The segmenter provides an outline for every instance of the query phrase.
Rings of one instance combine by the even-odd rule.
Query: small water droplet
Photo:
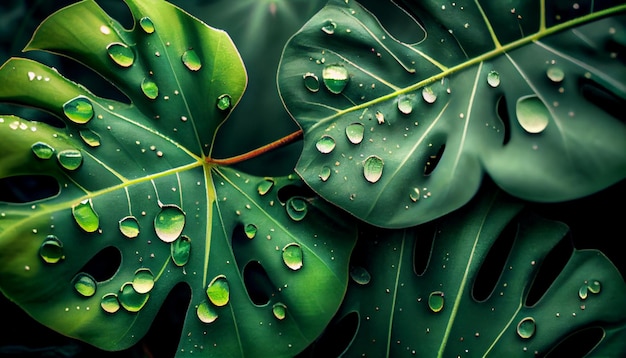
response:
[[[303,75],[303,81],[306,88],[310,91],[314,93],[319,91],[320,87],[319,79],[314,73],[308,72],[307,73]]]
[[[35,142],[31,147],[32,152],[34,153],[36,157],[46,160],[49,159],[53,156],[54,152],[54,148],[49,145],[49,144],[42,142]]]
[[[144,307],[147,302],[149,298],[149,294],[147,293],[142,294],[134,290],[132,282],[128,282],[123,285],[119,292],[118,299],[122,307],[129,312],[138,312]]]
[[[155,32],[155,28],[154,24],[150,18],[148,17],[144,17],[139,20],[140,27],[144,30],[143,31],[147,33],[147,34],[151,34]]]
[[[123,218],[119,222],[119,228],[121,233],[126,237],[131,239],[136,238],[139,234],[140,230],[138,220],[133,216],[128,216]]]
[[[376,111],[375,116],[377,120],[378,124],[384,124],[385,122],[385,117],[383,113],[379,111]]]
[[[324,135],[317,141],[316,146],[319,152],[323,154],[327,154],[333,151],[336,145],[336,143],[333,137],[326,135]]]
[[[270,179],[265,179],[258,185],[257,190],[260,195],[263,196],[270,192],[271,190],[274,186],[274,180]]]
[[[588,286],[585,284],[580,287],[578,292],[579,298],[583,300],[587,299],[588,295]]]
[[[354,144],[358,144],[361,143],[364,137],[364,126],[360,123],[352,123],[346,127],[346,135],[349,141]]]
[[[181,267],[187,264],[189,260],[191,247],[191,240],[187,235],[182,235],[172,243],[170,248],[172,260],[177,266]]]
[[[296,271],[302,268],[303,264],[303,253],[302,249],[300,245],[296,243],[292,243],[285,246],[282,250],[282,255],[283,261],[286,266],[292,270]]]
[[[56,236],[52,235],[48,235],[40,247],[39,254],[43,261],[47,263],[54,264],[64,259],[64,255],[63,244]]]
[[[230,109],[232,105],[232,99],[230,95],[226,94],[222,94],[217,98],[217,102],[216,105],[219,110],[225,111]]]
[[[327,34],[330,35],[334,34],[335,31],[337,26],[335,22],[328,20],[321,28],[322,31]]]
[[[487,82],[491,87],[495,88],[499,86],[501,82],[500,78],[500,74],[496,71],[493,70],[489,72],[487,76]]]
[[[252,224],[247,224],[244,229],[246,235],[249,239],[253,239],[255,237],[258,230],[256,225]]]
[[[91,130],[87,129],[79,130],[79,134],[82,140],[89,146],[93,148],[100,146],[101,144],[100,136],[98,134]]]
[[[150,79],[148,78],[144,78],[141,84],[141,89],[145,96],[150,99],[153,100],[157,98],[158,97],[159,89],[156,83]]]
[[[413,109],[414,97],[413,95],[403,95],[398,98],[397,106],[399,111],[404,114],[407,115],[411,113]]]
[[[114,62],[120,66],[125,68],[130,67],[134,63],[135,57],[134,53],[132,49],[126,45],[121,43],[112,43],[107,46],[107,51],[110,57]]]
[[[532,337],[535,333],[536,329],[536,325],[535,320],[531,317],[528,317],[524,318],[518,323],[517,328],[517,332],[520,337],[524,339],[528,339]]]
[[[133,280],[132,284],[133,288],[137,293],[144,294],[150,292],[154,286],[154,275],[149,268],[141,268],[136,271]]]
[[[355,282],[360,285],[366,285],[370,282],[371,278],[371,276],[369,272],[364,268],[360,266],[355,266],[351,268],[350,272],[350,276],[353,280]]]
[[[95,211],[91,199],[87,199],[80,202],[72,207],[72,214],[77,224],[86,232],[91,233],[97,231],[99,227],[99,216]]]
[[[323,70],[322,75],[323,81],[326,87],[331,93],[335,94],[339,94],[344,90],[347,85],[349,81],[349,77],[348,70],[344,67],[338,64],[326,66]]]
[[[97,285],[96,280],[90,275],[86,273],[82,272],[76,275],[72,280],[72,284],[76,292],[82,296],[87,297],[91,297],[96,293]]]
[[[559,83],[563,81],[565,75],[563,69],[555,65],[551,65],[547,70],[546,73],[548,78],[552,81],[556,83]]]
[[[273,316],[279,320],[282,320],[286,318],[286,315],[287,309],[286,305],[280,302],[277,302],[279,303],[275,303],[272,307]]]
[[[516,108],[516,115],[519,123],[525,131],[532,134],[539,133],[543,131],[548,126],[551,116],[548,109],[541,99],[534,95],[523,97],[517,101]]]
[[[61,151],[57,155],[57,159],[60,165],[64,168],[72,171],[78,169],[82,163],[83,159],[81,152],[77,150],[69,149]]]
[[[321,170],[319,176],[322,181],[325,182],[330,178],[331,174],[331,170],[328,166],[324,166]]]
[[[163,241],[167,243],[170,243],[176,240],[182,232],[186,222],[185,214],[178,206],[172,205],[163,205],[161,210],[154,219],[154,225],[157,236]]]
[[[433,91],[431,87],[424,87],[422,90],[422,96],[424,100],[428,103],[432,103],[431,104],[435,102],[437,98],[437,94]]]
[[[416,202],[419,200],[420,196],[420,192],[419,188],[413,188],[410,192],[409,196],[411,200],[411,201]]]
[[[101,299],[101,301],[100,305],[103,310],[108,313],[113,313],[117,312],[120,308],[120,303],[116,294],[112,293],[109,293],[104,295]]]
[[[428,303],[429,307],[432,311],[436,313],[441,311],[444,307],[444,293],[441,291],[435,291],[430,294],[428,299]]]
[[[88,122],[93,118],[94,114],[93,106],[91,102],[87,97],[79,96],[67,102],[63,105],[63,109],[64,113],[68,119],[75,123],[80,124],[84,124]]]
[[[224,275],[218,275],[211,281],[207,288],[206,293],[209,299],[214,305],[219,307],[224,306],[229,302],[230,291],[229,287],[229,283]]]
[[[189,70],[193,71],[197,71],[201,69],[202,65],[199,57],[195,51],[193,50],[189,50],[185,52],[184,52],[181,58],[184,64]]]
[[[308,211],[308,205],[305,199],[300,197],[293,197],[289,198],[286,204],[286,209],[287,213],[291,219],[295,221],[299,221],[303,220],[306,215]]]
[[[201,322],[209,324],[210,323],[214,322],[218,317],[218,315],[216,311],[205,301],[204,301],[198,305],[196,313]]]
[[[382,159],[378,156],[372,155],[367,158],[363,163],[364,171],[364,176],[367,181],[371,183],[376,183],[381,177],[383,172],[383,168],[384,164]]]

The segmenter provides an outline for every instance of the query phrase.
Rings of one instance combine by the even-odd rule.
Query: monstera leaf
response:
[[[465,207],[434,222],[411,229],[369,231],[370,240],[360,240],[356,248],[351,275],[353,279],[336,322],[329,326],[330,335],[354,332],[354,336],[347,336],[342,357],[374,356],[457,357],[521,357],[544,356],[560,346],[561,342],[572,335],[582,338],[600,330],[592,339],[589,357],[618,357],[626,350],[626,342],[623,338],[626,331],[626,286],[618,270],[599,250],[557,251],[565,254],[562,269],[553,273],[560,265],[554,252],[556,246],[564,240],[568,227],[560,222],[548,220],[522,209],[522,205],[501,191],[478,197]],[[318,352],[328,349],[329,338],[323,336],[319,343],[313,346],[311,356],[324,356]],[[431,247],[427,256],[417,248]],[[577,351],[574,356],[582,356],[585,352]]]
[[[626,102],[626,67],[623,60],[626,4],[605,2],[600,9],[598,2],[575,3],[567,1],[460,1],[452,2],[401,0],[402,9],[419,23],[421,40],[410,45],[396,40],[369,11],[353,0],[333,0],[307,23],[285,46],[277,80],[284,104],[304,131],[304,150],[295,169],[318,194],[372,225],[391,228],[409,227],[431,220],[465,205],[477,191],[485,172],[508,193],[533,201],[560,201],[585,196],[619,181],[626,176],[626,129],[620,109]]]
[[[38,123],[8,115],[0,116],[0,178],[42,176],[58,183],[58,194],[29,203],[0,203],[0,290],[37,320],[62,333],[107,350],[121,350],[134,344],[146,333],[169,292],[181,284],[189,288],[191,295],[178,352],[227,356],[293,356],[320,334],[340,305],[348,282],[348,259],[356,238],[354,225],[309,193],[295,174],[278,178],[252,176],[212,161],[211,148],[218,129],[244,93],[247,73],[228,34],[209,27],[164,0],[127,0],[135,22],[130,31],[108,16],[94,1],[81,1],[50,16],[37,30],[27,49],[48,51],[77,60],[109,80],[130,99],[130,104],[101,98],[63,76],[54,69],[29,59],[13,58],[0,68],[0,101],[35,107],[60,119],[65,126]]]

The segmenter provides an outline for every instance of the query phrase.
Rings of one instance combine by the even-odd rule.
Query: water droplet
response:
[[[535,333],[536,329],[536,325],[535,320],[531,317],[526,317],[519,322],[517,326],[517,332],[520,337],[524,339],[528,339],[532,337]]]
[[[430,294],[428,299],[428,303],[429,307],[432,311],[436,313],[441,311],[443,309],[444,305],[444,293],[441,291],[435,291]]]
[[[202,65],[199,57],[195,51],[193,50],[189,50],[185,52],[184,52],[181,58],[184,64],[189,70],[193,71],[197,71],[201,69]]]
[[[99,228],[99,216],[95,211],[91,199],[87,199],[80,202],[72,207],[72,214],[76,222],[84,231],[89,233],[94,232]]]
[[[432,103],[431,104],[435,102],[437,98],[437,94],[433,91],[431,87],[424,87],[422,90],[422,96],[424,100],[428,103]]]
[[[329,35],[335,34],[334,33],[335,31],[337,26],[335,22],[329,20],[322,26],[321,30],[325,33]]]
[[[229,303],[229,294],[230,296],[229,283],[224,275],[219,275],[214,278],[210,283],[206,291],[207,295],[209,299],[214,305],[219,307],[224,306]]]
[[[164,205],[155,218],[154,223],[155,231],[158,237],[163,241],[167,243],[170,243],[176,240],[182,232],[185,225],[185,214],[178,206],[172,205]]]
[[[67,102],[63,105],[63,109],[64,113],[68,119],[75,123],[80,124],[84,124],[88,122],[93,118],[94,114],[93,106],[91,102],[87,97],[79,96]]]
[[[551,65],[547,70],[546,73],[548,78],[552,81],[556,83],[559,83],[563,81],[565,75],[563,69],[555,65]]]
[[[327,154],[333,151],[336,145],[336,143],[333,137],[327,135],[323,135],[318,141],[317,140],[316,147],[320,153]]]
[[[172,243],[170,248],[171,250],[171,256],[173,261],[177,266],[181,267],[187,264],[189,260],[191,247],[191,240],[187,235],[183,235]]]
[[[596,280],[592,280],[592,281],[588,283],[588,289],[590,293],[596,294],[600,293],[601,289],[601,285],[600,281]]]
[[[286,315],[287,308],[285,304],[278,302],[279,303],[275,303],[272,307],[273,316],[279,320],[281,320],[285,319]]]
[[[255,224],[247,224],[244,230],[246,235],[249,239],[253,239],[255,237],[258,230]]]
[[[358,144],[362,142],[364,135],[364,126],[360,123],[352,123],[346,127],[346,135],[349,141],[354,144]]]
[[[379,111],[376,111],[375,116],[377,120],[378,124],[384,124],[385,122],[385,117],[383,113]]]
[[[62,167],[68,170],[75,170],[79,168],[82,163],[83,158],[81,152],[77,150],[70,149],[68,150],[64,150],[58,153],[57,158]]]
[[[542,132],[547,126],[551,117],[549,110],[543,102],[536,96],[532,95],[530,96],[522,97],[517,101],[516,108],[516,114],[519,123],[526,132],[533,134]]]
[[[128,238],[132,239],[137,237],[140,231],[139,224],[137,220],[134,216],[128,216],[123,218],[119,222],[119,228],[122,234]]]
[[[150,292],[154,286],[154,276],[150,269],[146,268],[141,268],[136,271],[133,279],[132,286],[134,290],[138,293],[143,294]]]
[[[108,293],[102,297],[100,305],[103,310],[108,313],[114,313],[118,311],[120,307],[120,304],[117,295],[113,293]]]
[[[501,82],[499,73],[497,71],[493,71],[493,70],[489,72],[487,76],[487,82],[491,87],[495,88],[499,86]]]
[[[211,323],[215,321],[218,317],[218,315],[216,311],[205,301],[204,301],[198,305],[196,313],[201,322],[206,323]]]
[[[132,283],[128,282],[123,285],[118,295],[118,299],[122,307],[129,312],[137,312],[142,309],[147,302],[149,298],[149,294],[147,293],[142,294],[134,290]]]
[[[328,166],[324,166],[321,170],[319,176],[322,181],[325,182],[330,178],[331,174],[331,170]]]
[[[79,131],[80,136],[83,141],[89,146],[94,148],[99,146],[101,145],[100,136],[96,133],[93,131],[88,129],[84,129]]]
[[[151,80],[148,78],[144,78],[141,84],[141,89],[145,96],[150,99],[156,99],[158,96],[159,91],[158,87],[155,82]]]
[[[419,200],[420,196],[420,192],[419,188],[413,188],[410,193],[409,196],[411,200],[411,201],[416,202]]]
[[[53,156],[54,152],[54,148],[49,145],[49,144],[42,142],[35,142],[31,147],[32,152],[39,158],[45,160],[49,159]]]
[[[257,190],[260,195],[263,196],[270,192],[270,191],[274,186],[275,182],[271,179],[265,179],[258,185]]]
[[[283,248],[282,253],[283,261],[286,266],[292,270],[296,271],[302,268],[303,264],[303,252],[300,245],[296,243],[292,243],[287,245]]]
[[[329,65],[323,69],[322,74],[323,81],[326,87],[331,93],[338,94],[342,92],[348,84],[349,80],[349,75],[347,69],[339,64]]]
[[[93,296],[96,292],[97,286],[96,280],[90,275],[86,273],[81,272],[76,275],[72,280],[72,284],[76,292],[85,297],[89,297]]]
[[[155,32],[155,28],[154,24],[150,18],[148,17],[144,17],[139,20],[140,27],[144,30],[143,31],[147,33],[147,34],[151,34]]]
[[[223,94],[218,97],[217,102],[217,108],[220,110],[225,111],[231,108],[232,104],[232,99],[230,95],[226,94]]]
[[[364,176],[367,181],[371,183],[376,183],[381,177],[383,172],[383,168],[384,164],[382,159],[378,156],[372,155],[367,158],[363,163],[364,171]]]
[[[310,91],[314,93],[319,91],[320,87],[319,79],[318,78],[314,73],[309,72],[303,75],[304,86]]]
[[[588,296],[588,286],[585,284],[579,288],[578,294],[580,298],[580,299],[585,300]]]
[[[134,63],[135,57],[133,50],[126,45],[121,43],[112,43],[107,46],[107,51],[111,59],[117,64],[122,67],[130,67]]]
[[[403,95],[398,98],[397,106],[399,111],[404,114],[407,115],[411,113],[413,109],[413,101],[414,103],[413,95]]]
[[[308,205],[305,199],[300,197],[293,197],[289,198],[286,204],[286,209],[287,213],[291,219],[295,221],[299,221],[303,220],[306,215],[308,211]]]
[[[353,280],[355,282],[360,285],[366,285],[370,282],[371,278],[371,276],[369,272],[364,268],[360,266],[356,266],[351,268],[350,272],[350,276]]]
[[[43,261],[47,263],[54,264],[64,259],[64,254],[63,245],[61,241],[57,237],[53,235],[48,235],[45,240],[42,244],[39,250],[39,254]]]

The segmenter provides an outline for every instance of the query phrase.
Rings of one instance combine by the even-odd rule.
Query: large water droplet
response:
[[[130,67],[134,63],[135,57],[133,50],[126,45],[121,43],[112,43],[107,46],[107,51],[111,59],[117,64],[122,67]]]
[[[586,285],[588,285],[588,289],[590,293],[596,294],[600,293],[601,289],[601,285],[600,281],[596,280],[592,280]]]
[[[193,71],[197,71],[201,69],[202,65],[199,57],[195,51],[193,50],[189,50],[185,52],[184,52],[181,58],[184,64],[189,70]]]
[[[372,155],[365,160],[363,164],[364,170],[364,176],[367,181],[371,183],[376,183],[381,177],[383,172],[383,168],[384,164],[382,159],[378,156]]]
[[[499,86],[501,82],[500,78],[500,74],[496,71],[493,71],[493,70],[489,72],[487,76],[487,82],[491,87],[495,88]]]
[[[349,77],[348,70],[344,67],[338,64],[333,65],[329,65],[323,69],[322,74],[323,81],[326,87],[331,93],[338,94],[344,90],[347,85],[349,81]]]
[[[159,89],[156,83],[150,79],[148,78],[144,78],[141,84],[141,89],[145,96],[150,99],[155,99],[158,97]]]
[[[536,325],[535,320],[531,317],[526,317],[519,322],[517,326],[517,332],[520,337],[524,339],[528,339],[532,337],[535,333],[536,329]]]
[[[123,218],[119,222],[119,228],[121,233],[128,238],[132,239],[137,237],[140,231],[139,224],[137,220],[134,216],[128,216]]]
[[[206,293],[209,299],[214,305],[219,307],[224,306],[229,302],[230,291],[229,287],[229,283],[224,275],[219,275],[212,280],[207,288]]]
[[[275,303],[272,307],[273,316],[279,320],[282,320],[286,318],[286,315],[287,309],[286,305],[280,302],[277,302],[279,303]]]
[[[320,153],[327,154],[333,151],[336,145],[336,143],[333,137],[327,135],[323,135],[318,141],[317,140],[316,147]]]
[[[397,106],[399,111],[404,114],[407,115],[411,113],[413,109],[414,99],[414,95],[403,95],[398,98]]]
[[[230,109],[232,105],[232,99],[230,95],[226,94],[223,94],[218,97],[216,107],[220,110],[225,111]]]
[[[57,263],[64,258],[63,244],[57,237],[53,235],[48,235],[45,240],[42,244],[39,250],[39,254],[43,261],[47,263],[53,264]]]
[[[369,272],[364,268],[360,266],[355,266],[351,268],[350,272],[350,276],[354,282],[355,282],[360,285],[366,285],[370,282],[371,278],[371,276]]]
[[[321,170],[319,176],[322,181],[325,182],[329,179],[331,175],[331,171],[330,167],[326,166],[324,166]]]
[[[204,301],[198,305],[196,313],[201,322],[206,323],[211,323],[215,321],[218,317],[218,315],[216,311],[205,301]]]
[[[90,275],[86,273],[81,272],[76,275],[72,280],[72,284],[76,292],[82,296],[87,297],[91,297],[96,293],[97,285],[96,280]]]
[[[98,230],[99,226],[99,216],[95,211],[91,199],[87,199],[80,202],[72,207],[72,214],[77,224],[85,231],[90,233]]]
[[[335,22],[328,20],[321,28],[322,31],[327,34],[330,35],[334,34],[335,31],[337,26]]]
[[[413,188],[410,192],[409,196],[411,200],[411,201],[416,202],[419,200],[420,196],[420,192],[419,188]]]
[[[150,292],[154,286],[154,275],[149,268],[141,268],[136,271],[132,283],[133,288],[137,293],[144,294]]]
[[[68,119],[75,123],[80,124],[84,124],[88,122],[93,118],[94,114],[93,106],[91,102],[87,97],[79,96],[67,102],[63,105],[63,109],[64,113]]]
[[[137,312],[141,310],[147,302],[149,298],[149,294],[147,293],[142,294],[134,290],[132,283],[128,282],[123,285],[118,296],[118,299],[122,307],[129,312]]]
[[[167,243],[170,243],[176,240],[182,232],[186,221],[185,213],[177,206],[173,205],[163,205],[161,210],[154,219],[154,225],[157,236],[163,241]]]
[[[303,75],[303,81],[306,88],[310,91],[314,93],[319,91],[320,87],[319,79],[318,78],[314,73],[309,72]]]
[[[437,98],[437,94],[433,91],[431,87],[424,87],[422,90],[422,96],[424,100],[428,103],[433,103],[435,102]]]
[[[286,266],[292,270],[296,271],[302,268],[303,264],[303,253],[302,249],[300,245],[296,243],[292,243],[287,245],[283,248],[282,253],[283,261]]]
[[[31,147],[32,152],[39,158],[45,160],[49,159],[53,156],[54,152],[54,148],[49,145],[49,144],[42,142],[35,142]]]
[[[117,312],[120,308],[120,303],[116,294],[112,293],[108,293],[101,298],[101,302],[100,305],[103,310],[108,313],[113,313]]]
[[[154,24],[150,18],[148,17],[144,17],[139,20],[140,27],[144,30],[143,31],[147,33],[147,34],[151,34],[155,32],[155,28]]]
[[[64,168],[72,171],[78,169],[82,163],[83,159],[81,152],[79,150],[69,149],[61,151],[57,155],[57,159],[60,165]]]
[[[547,70],[546,73],[548,78],[552,81],[556,83],[561,83],[564,79],[565,74],[563,70],[559,67],[555,65],[551,65]]]
[[[244,229],[246,235],[249,239],[253,239],[255,237],[258,230],[256,225],[252,224],[247,224]]]
[[[84,129],[79,131],[80,136],[83,141],[89,146],[93,148],[100,146],[101,144],[100,136],[98,134],[91,130],[87,129]]]
[[[364,137],[364,126],[360,123],[352,123],[346,127],[346,135],[349,141],[354,144],[358,144],[361,143]]]
[[[274,180],[270,179],[265,179],[258,185],[257,190],[260,195],[263,196],[270,192],[272,188],[273,188],[275,183]]]
[[[519,123],[526,132],[533,134],[542,132],[547,126],[551,117],[549,110],[543,102],[536,96],[533,95],[520,98],[517,102],[516,107],[516,115]]]
[[[588,286],[585,284],[580,287],[578,292],[579,298],[583,300],[587,299],[588,295]]]
[[[305,199],[300,197],[293,197],[289,198],[286,204],[286,209],[287,213],[291,219],[295,221],[299,221],[303,220],[306,215],[308,211],[308,205]]]
[[[436,313],[441,311],[444,307],[444,293],[441,291],[435,291],[430,294],[428,299],[428,303],[429,307],[432,311]]]
[[[182,235],[171,244],[171,254],[173,262],[178,266],[181,267],[187,264],[189,260],[191,247],[191,240],[187,235]]]

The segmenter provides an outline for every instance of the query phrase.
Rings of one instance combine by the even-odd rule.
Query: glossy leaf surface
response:
[[[369,11],[355,1],[333,0],[307,23],[286,45],[277,77],[285,106],[304,131],[304,149],[296,168],[307,184],[323,197],[373,225],[392,228],[408,227],[432,220],[454,210],[469,201],[476,192],[485,173],[510,194],[533,201],[561,201],[589,195],[626,177],[626,127],[622,111],[626,98],[626,67],[623,59],[625,6],[621,2],[573,5],[568,1],[459,1],[443,4],[437,1],[401,1],[403,11],[418,21],[412,29],[420,40],[410,45],[396,40]]]
[[[33,107],[52,114],[65,124],[61,127],[30,121],[10,115],[0,115],[0,178],[42,175],[58,183],[58,194],[27,203],[0,203],[0,290],[36,319],[53,329],[106,350],[120,350],[131,346],[145,335],[169,293],[180,283],[192,294],[181,332],[171,332],[175,340],[181,337],[177,353],[219,356],[293,356],[318,336],[339,306],[347,285],[348,259],[357,235],[349,220],[309,193],[295,174],[285,177],[256,177],[210,161],[212,145],[220,126],[241,97],[246,85],[246,73],[238,53],[227,33],[211,28],[166,1],[128,0],[135,26],[129,31],[107,15],[94,1],[81,1],[52,15],[38,28],[27,49],[48,51],[80,61],[119,88],[131,102],[127,103],[101,98],[47,66],[32,60],[13,58],[0,67],[0,101]],[[264,279],[251,283],[249,277]]]

